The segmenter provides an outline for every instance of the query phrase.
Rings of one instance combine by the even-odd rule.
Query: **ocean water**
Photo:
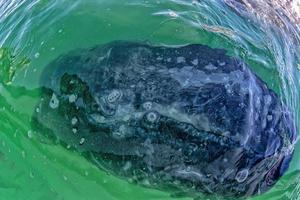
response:
[[[244,6],[233,0],[150,0],[146,1],[136,0],[0,0],[0,200],[21,200],[25,199],[36,200],[139,200],[167,200],[176,199],[168,193],[131,184],[100,170],[77,152],[40,139],[43,133],[37,133],[31,127],[31,118],[40,96],[38,91],[41,72],[48,63],[60,55],[74,49],[88,47],[117,40],[125,40],[145,42],[158,45],[180,45],[194,43],[205,44],[215,48],[225,48],[228,54],[243,59],[282,99],[292,110],[299,128],[300,100],[299,96],[300,88],[300,37],[299,20],[291,15],[292,7],[262,2],[256,6]],[[250,199],[257,200],[300,200],[300,145],[296,142],[294,157],[288,171],[269,192]],[[186,200],[191,199],[187,197],[181,199]]]

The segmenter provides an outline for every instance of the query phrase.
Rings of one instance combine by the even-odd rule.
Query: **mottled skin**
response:
[[[43,88],[43,97],[39,104],[35,119],[41,126],[50,130],[60,140],[82,152],[88,152],[88,158],[95,162],[98,166],[130,181],[154,188],[180,193],[196,197],[199,193],[215,194],[225,197],[243,197],[262,193],[270,188],[286,170],[291,158],[295,136],[294,122],[287,110],[275,93],[261,80],[240,60],[227,56],[224,50],[214,49],[201,45],[189,45],[181,47],[167,47],[127,42],[116,42],[88,49],[81,49],[60,57],[46,67],[41,82]]]

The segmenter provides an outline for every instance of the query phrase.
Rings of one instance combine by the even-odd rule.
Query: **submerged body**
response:
[[[35,118],[37,122],[66,144],[87,153],[87,157],[106,170],[134,182],[151,187],[195,196],[199,193],[216,194],[222,196],[249,196],[262,193],[274,185],[287,169],[293,152],[292,146],[295,140],[294,122],[287,110],[275,93],[271,90],[240,60],[227,56],[224,50],[214,49],[201,45],[189,45],[181,47],[157,47],[139,43],[115,42],[106,45],[72,52],[59,58],[46,67],[42,78],[43,96],[39,103]]]

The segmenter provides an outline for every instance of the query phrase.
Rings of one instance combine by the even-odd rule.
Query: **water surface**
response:
[[[42,133],[37,133],[32,129],[30,120],[39,99],[39,78],[45,66],[58,56],[74,49],[83,48],[118,40],[127,40],[145,42],[157,45],[180,45],[192,43],[206,44],[212,47],[227,49],[228,54],[243,59],[272,89],[276,91],[294,113],[297,125],[299,127],[300,101],[299,97],[300,79],[299,45],[300,41],[299,24],[290,7],[281,8],[279,4],[270,5],[262,3],[258,6],[244,6],[232,0],[221,1],[213,0],[196,1],[186,0],[151,0],[147,1],[135,0],[80,0],[76,1],[66,0],[0,0],[0,143],[0,200],[15,199],[56,199],[61,200],[78,199],[132,200],[138,199],[149,200],[171,200],[170,194],[138,186],[117,178],[102,171],[86,160],[77,152],[45,140]],[[251,199],[255,200],[280,199],[298,199],[300,191],[300,146],[297,142],[295,146],[295,154],[288,172],[268,193]]]

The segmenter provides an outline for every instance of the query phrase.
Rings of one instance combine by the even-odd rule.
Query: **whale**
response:
[[[120,178],[139,185],[173,193],[180,193],[195,197],[199,194],[216,195],[223,197],[247,197],[264,193],[270,189],[288,169],[294,151],[293,146],[296,140],[296,129],[292,112],[275,92],[241,59],[227,55],[226,50],[214,48],[200,44],[190,44],[179,46],[169,46],[127,41],[115,41],[89,48],[76,49],[58,57],[45,67],[40,78],[41,94],[33,119],[36,128],[54,138],[69,148],[73,148],[98,167]]]

